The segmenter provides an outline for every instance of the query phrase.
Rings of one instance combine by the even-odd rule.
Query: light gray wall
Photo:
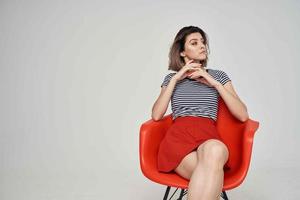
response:
[[[299,137],[299,63],[300,41],[299,37],[300,7],[299,1],[146,1],[10,1],[0,1],[0,85],[0,199],[10,200],[29,199],[65,200],[128,199],[161,199],[165,188],[148,180],[142,175],[139,167],[138,152],[139,129],[141,124],[150,118],[151,108],[160,91],[160,85],[167,72],[168,50],[175,35],[182,26],[193,25],[203,28],[209,35],[211,51],[209,67],[226,71],[240,97],[247,105],[251,118],[260,121],[260,127],[255,137],[252,161],[247,178],[241,186],[228,192],[232,199],[295,199],[299,181]]]

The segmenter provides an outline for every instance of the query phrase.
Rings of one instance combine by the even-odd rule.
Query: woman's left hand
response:
[[[203,77],[208,74],[205,69],[198,67],[200,68],[198,68],[187,76],[191,79],[196,79],[202,77]]]
[[[188,77],[191,79],[197,80],[197,81],[207,85],[211,87],[215,87],[219,84],[221,84],[216,80],[208,73],[207,73],[205,69],[201,68],[198,69],[189,74]]]
[[[204,84],[208,85],[210,87],[215,87],[204,78],[202,77],[199,78],[196,78],[195,80]]]

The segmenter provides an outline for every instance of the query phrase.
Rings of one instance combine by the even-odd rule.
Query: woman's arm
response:
[[[155,102],[152,108],[152,119],[155,121],[157,121],[163,118],[164,115],[167,110],[172,94],[177,82],[176,78],[173,76],[170,81],[168,85],[162,87],[161,92],[158,98]]]
[[[247,120],[249,117],[246,106],[240,99],[236,93],[232,85],[231,81],[229,81],[224,85],[223,85],[220,83],[214,85],[214,86],[219,93],[222,98],[230,111],[236,118],[243,122],[247,121]]]
[[[230,110],[231,114],[244,123],[249,117],[246,106],[245,105],[240,99],[234,90],[231,81],[228,81],[223,87],[222,83],[216,80],[208,73],[202,69],[200,69],[196,71],[189,75],[189,77],[199,81],[200,82],[208,85],[215,88],[218,92],[224,101],[229,110]],[[202,76],[204,78],[198,78]]]
[[[152,119],[155,121],[162,119],[164,115],[167,110],[172,94],[177,82],[187,77],[188,73],[192,71],[198,70],[201,66],[201,64],[197,63],[193,63],[193,60],[189,60],[179,71],[172,76],[167,86],[163,86],[161,90],[161,92],[158,98],[154,104],[152,110]]]

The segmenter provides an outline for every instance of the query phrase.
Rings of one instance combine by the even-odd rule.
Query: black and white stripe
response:
[[[185,78],[184,80],[178,81],[174,89],[171,99],[172,114],[174,119],[180,116],[198,116],[207,117],[211,118],[216,121],[217,117],[218,101],[219,93],[214,87],[210,87],[193,79]],[[223,85],[232,80],[228,76],[224,71],[211,69],[207,69],[207,71],[214,79],[218,81]],[[163,82],[160,87],[167,86],[170,80],[176,73],[169,73],[165,77]]]

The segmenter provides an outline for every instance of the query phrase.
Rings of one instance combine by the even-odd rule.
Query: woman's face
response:
[[[197,32],[196,33],[192,33],[187,36],[186,39],[184,47],[184,51],[183,51],[179,54],[183,57],[184,57],[185,62],[186,62],[192,59],[198,62],[201,60],[205,60],[207,57],[206,45],[204,44],[204,40],[201,34]]]

